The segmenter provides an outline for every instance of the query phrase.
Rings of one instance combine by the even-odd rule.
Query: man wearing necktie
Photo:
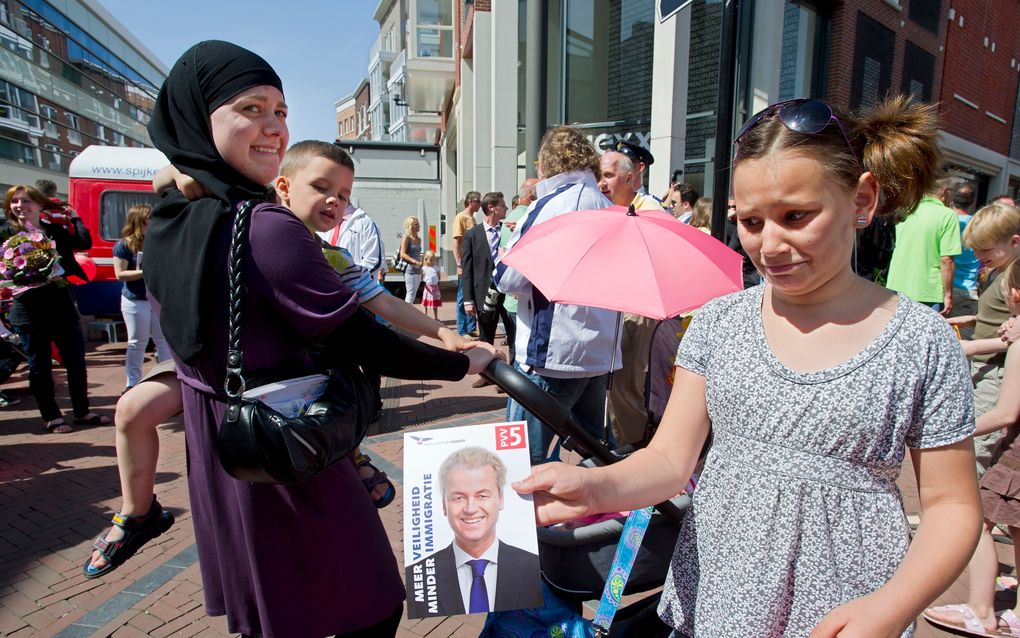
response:
[[[503,192],[490,192],[482,197],[481,210],[484,216],[483,222],[465,231],[461,247],[462,280],[464,288],[464,309],[469,316],[477,317],[480,340],[493,344],[495,340],[497,321],[502,319],[512,362],[514,353],[515,325],[504,305],[505,295],[492,287],[492,276],[495,264],[499,258],[500,226],[507,213]],[[479,377],[472,387],[488,385],[487,381]]]
[[[438,476],[444,513],[454,534],[454,542],[407,569],[410,591],[416,567],[424,565],[418,572],[434,571],[439,605],[430,609],[428,601],[416,601],[414,595],[409,595],[409,617],[449,615],[539,607],[543,605],[539,577],[539,559],[537,555],[499,540],[496,533],[496,524],[504,503],[503,492],[506,482],[506,466],[495,453],[480,447],[465,447],[454,452],[443,461]]]

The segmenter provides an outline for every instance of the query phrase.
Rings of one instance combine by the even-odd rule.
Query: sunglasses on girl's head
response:
[[[840,121],[827,103],[816,99],[799,98],[774,104],[766,108],[749,118],[739,130],[734,140],[734,144],[739,144],[741,138],[771,115],[776,112],[780,121],[789,130],[806,135],[815,135],[824,130],[830,123],[835,122],[848,148],[855,157],[858,157]]]

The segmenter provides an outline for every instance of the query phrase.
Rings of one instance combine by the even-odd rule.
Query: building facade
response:
[[[98,3],[91,0],[0,0],[0,167],[0,187],[46,179],[56,182],[61,193],[67,193],[69,161],[88,145],[151,146],[146,129],[159,88],[168,72],[164,64]]]
[[[464,58],[445,137],[457,138],[458,116],[467,116],[475,135],[506,129],[498,108],[471,112],[471,104],[478,104],[480,85],[490,100],[513,93],[518,106],[515,121],[508,125],[518,130],[516,178],[522,178],[535,158],[527,156],[526,132],[567,123],[585,130],[597,148],[606,148],[619,139],[631,139],[651,149],[656,159],[647,176],[651,192],[663,192],[675,168],[702,193],[712,192],[720,69],[720,35],[723,4],[720,0],[694,0],[674,15],[660,21],[656,3],[643,0],[537,0],[542,11],[541,30],[533,32],[526,18],[528,2],[519,1],[516,16],[506,3],[474,2],[459,5],[465,14],[461,42]],[[911,94],[921,101],[938,102],[943,125],[939,135],[947,158],[946,169],[960,180],[973,181],[981,196],[1018,190],[1020,137],[1016,132],[1020,70],[1020,3],[989,0],[740,0],[737,18],[733,120],[727,127],[733,133],[746,118],[771,103],[800,96],[820,97],[848,110],[869,105],[891,93]],[[482,149],[470,149],[470,163],[460,142],[456,190],[506,190],[514,183],[500,168],[479,171],[478,154],[498,153],[499,145],[490,138]],[[533,123],[525,117],[529,68],[541,70],[540,120]],[[544,64],[528,67],[528,43],[541,41]],[[478,49],[491,50],[489,78],[479,79]],[[517,66],[517,87],[510,86],[506,70]],[[507,29],[519,31],[515,42],[503,38]]]
[[[368,71],[368,138],[377,141],[411,142],[433,144],[438,141],[443,123],[443,112],[454,85],[456,36],[454,26],[455,0],[380,0],[373,17],[380,25],[380,32],[371,50]]]
[[[712,194],[717,166],[728,167],[730,147],[718,163],[715,159],[720,78],[722,0],[692,0],[671,16],[660,18],[661,0],[522,0],[505,2],[452,0],[454,81],[430,86],[438,93],[428,106],[439,110],[444,212],[451,219],[467,190],[514,192],[522,179],[534,171],[535,138],[550,127],[566,123],[584,130],[597,148],[605,149],[621,138],[648,146],[656,158],[646,177],[650,192],[662,194],[676,168],[701,193]],[[1020,1],[986,0],[739,0],[736,17],[733,98],[732,120],[725,127],[730,138],[745,119],[771,103],[795,97],[819,97],[847,110],[868,106],[890,94],[903,93],[938,104],[942,122],[940,137],[949,173],[978,187],[979,202],[1004,191],[1015,195],[1020,185],[1020,26]],[[409,96],[406,36],[380,84],[394,95]],[[381,0],[380,9],[405,18],[406,35],[420,29],[421,0]],[[405,114],[391,105],[384,120],[389,134],[400,131]],[[382,28],[377,50],[401,39],[386,30],[389,18],[377,13]],[[445,4],[434,22],[447,23]]]
[[[364,139],[360,136],[367,126],[368,110],[368,79],[362,79],[357,88],[350,94],[334,103],[337,122],[337,141]],[[363,99],[359,105],[359,97]]]
[[[1020,195],[1020,152],[1013,140],[1017,139],[1020,108],[1017,99],[1020,82],[1020,40],[1018,34],[1020,19],[1020,3],[985,0],[952,0],[948,8],[944,8],[942,20],[947,27],[944,67],[940,106],[943,128],[941,139],[948,161],[946,168],[953,175],[974,185],[980,203],[999,194]]]

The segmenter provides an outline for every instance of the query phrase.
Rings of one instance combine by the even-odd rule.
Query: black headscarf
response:
[[[210,277],[226,277],[226,273],[207,273],[209,243],[219,224],[232,219],[233,205],[242,200],[266,198],[264,185],[254,183],[229,166],[215,148],[209,121],[211,112],[245,89],[263,85],[274,86],[282,92],[282,82],[270,65],[258,55],[231,43],[220,41],[204,41],[189,48],[174,65],[159,92],[148,130],[154,146],[165,154],[177,169],[199,181],[210,196],[189,203],[177,189],[168,189],[154,209],[146,238],[145,273],[146,286],[161,305],[161,326],[170,345],[182,360],[192,363],[201,351],[202,287]]]

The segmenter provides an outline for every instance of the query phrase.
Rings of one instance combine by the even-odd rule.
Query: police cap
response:
[[[647,166],[653,165],[654,160],[652,154],[648,150],[641,146],[632,142],[624,140],[619,140],[614,147],[616,151],[628,156],[633,160],[644,163]]]

